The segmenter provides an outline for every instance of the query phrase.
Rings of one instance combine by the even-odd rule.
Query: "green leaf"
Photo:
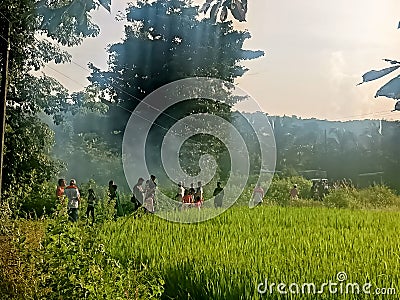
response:
[[[394,99],[400,99],[400,76],[397,76],[391,80],[379,89],[376,94],[375,97],[382,96]]]
[[[206,0],[206,1],[201,8],[200,7],[199,13],[205,13],[203,14],[207,13],[208,9],[209,9],[211,4],[213,0]]]
[[[400,65],[396,66],[389,67],[381,70],[373,70],[366,73],[362,76],[363,80],[364,81],[358,84],[358,85],[362,84],[362,83],[375,80],[380,78],[396,70],[400,67]]]
[[[221,2],[217,2],[219,3],[214,4],[210,12],[210,19],[214,22],[216,22],[217,14],[220,7],[221,6]]]
[[[226,6],[223,6],[222,9],[220,17],[221,22],[224,22],[227,18],[228,10]]]
[[[103,6],[107,11],[111,12],[111,0],[99,0],[101,6]]]

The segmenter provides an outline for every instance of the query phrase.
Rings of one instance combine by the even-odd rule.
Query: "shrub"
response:
[[[56,185],[49,182],[46,182],[39,185],[32,186],[32,190],[26,196],[21,204],[20,213],[24,216],[37,217],[39,218],[47,214],[48,215],[52,214],[55,211],[57,202],[56,191]]]
[[[266,197],[273,202],[275,202],[280,205],[288,205],[290,202],[290,191],[295,183],[299,192],[299,198],[305,199],[310,198],[310,191],[312,184],[309,180],[299,176],[283,178],[274,178],[268,191]]]
[[[328,195],[327,194],[324,198],[323,202],[326,206],[336,208],[359,208],[357,191],[353,189],[342,188],[331,191]]]
[[[359,190],[346,188],[342,188],[335,190],[331,191],[324,199],[324,204],[329,207],[344,208],[372,209],[400,208],[400,198],[393,193],[388,187],[384,186],[373,186],[365,189]]]
[[[49,182],[45,182],[40,184],[22,185],[15,185],[12,190],[4,191],[3,198],[8,204],[13,217],[36,218],[39,218],[45,215],[49,215],[54,212],[56,205],[56,184]]]
[[[388,187],[384,186],[374,186],[364,189],[360,190],[358,193],[358,203],[364,208],[383,208],[400,207],[400,200]]]
[[[75,223],[70,223],[64,215],[50,221],[40,251],[30,252],[28,247],[24,247],[24,239],[21,239],[20,247],[26,260],[33,263],[35,272],[31,278],[37,287],[37,294],[33,298],[62,299],[142,299],[160,298],[163,292],[163,280],[154,274],[150,274],[146,268],[139,270],[134,268],[134,264],[130,260],[123,264],[109,255],[103,244],[99,243],[99,226],[92,227],[84,226],[81,222]]]

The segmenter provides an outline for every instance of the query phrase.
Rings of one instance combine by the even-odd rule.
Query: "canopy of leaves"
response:
[[[240,65],[240,61],[248,59],[254,59],[263,55],[263,51],[251,51],[242,49],[244,41],[250,37],[250,32],[234,30],[231,22],[215,23],[209,20],[199,20],[197,7],[191,7],[189,1],[175,0],[147,2],[141,1],[128,9],[127,18],[130,23],[125,29],[125,37],[123,42],[112,45],[109,49],[110,55],[110,67],[108,71],[103,71],[91,65],[92,73],[90,79],[93,84],[108,92],[110,96],[108,102],[110,106],[116,104],[122,107],[115,107],[110,110],[110,120],[114,125],[114,129],[123,131],[127,120],[139,101],[158,88],[166,84],[180,79],[199,76],[217,78],[230,82],[244,74],[247,69]]]
[[[22,199],[25,187],[34,183],[39,184],[51,178],[58,169],[58,163],[50,157],[50,153],[53,143],[53,132],[37,117],[37,113],[42,111],[52,116],[56,123],[61,123],[66,112],[75,114],[79,109],[87,104],[95,108],[97,105],[85,100],[94,93],[77,93],[70,95],[66,89],[55,79],[44,75],[38,77],[32,76],[30,71],[40,69],[48,62],[62,63],[70,61],[70,55],[66,52],[61,50],[59,43],[69,46],[77,45],[82,42],[83,38],[97,35],[99,29],[90,20],[89,12],[100,5],[110,9],[110,0],[91,1],[81,0],[66,1],[62,0],[53,1],[21,0],[2,0],[0,4],[0,47],[4,50],[7,46],[7,35],[10,41],[9,70],[9,82],[7,100],[7,111],[3,177],[3,191],[9,200],[16,197]],[[0,51],[1,63],[5,58],[4,51]],[[44,39],[44,35],[49,36],[50,40]]]
[[[376,93],[375,98],[381,96],[394,99],[396,100],[400,99],[400,76],[396,76],[398,77],[393,78],[379,89]],[[373,70],[366,73],[362,76],[363,80],[360,84],[378,79],[387,75],[398,69],[400,66],[400,61],[389,59],[382,59],[392,65],[391,67],[388,67],[381,70]],[[394,109],[395,110],[400,110],[397,102]],[[398,27],[400,29],[400,22]]]
[[[38,185],[52,178],[61,165],[53,159],[50,155],[54,140],[54,135],[47,125],[41,122],[38,117],[25,114],[19,109],[9,107],[7,111],[4,157],[3,174],[3,189],[4,195],[16,205],[22,201],[20,200],[30,196],[26,194],[24,186]]]
[[[217,78],[233,84],[234,79],[243,75],[248,70],[240,65],[241,61],[254,59],[264,55],[263,51],[243,50],[244,41],[251,37],[249,32],[234,30],[232,22],[216,23],[208,19],[200,20],[198,7],[192,7],[190,1],[178,0],[139,1],[127,10],[127,19],[129,23],[125,28],[125,37],[122,42],[110,46],[109,70],[103,71],[92,65],[91,82],[109,95],[103,99],[110,107],[108,114],[110,128],[109,133],[113,133],[108,141],[116,146],[121,144],[122,134],[129,118],[139,102],[152,92],[167,84],[184,78],[201,77]],[[171,107],[158,118],[148,137],[148,144],[153,147],[146,147],[146,153],[154,168],[159,172],[159,158],[153,153],[160,153],[160,135],[165,135],[167,129],[180,119],[193,113],[214,113],[229,119],[230,107],[210,100],[194,98]],[[203,154],[210,153],[211,149],[220,149],[219,153],[226,152],[218,141],[205,135],[201,135],[192,138],[183,148],[182,160],[187,161],[193,166],[193,160]],[[230,103],[241,100],[237,98],[230,98],[229,87],[217,86],[213,89],[220,91],[222,99],[226,99]],[[195,168],[187,171],[193,174],[199,171]],[[197,147],[193,147],[193,142]]]
[[[88,10],[82,10],[78,17],[73,7],[85,1],[67,1],[5,0],[0,3],[0,47],[5,48],[7,32],[10,27],[10,36],[9,82],[7,104],[12,107],[20,107],[24,113],[34,114],[41,110],[54,117],[55,122],[61,122],[63,113],[76,109],[78,104],[77,97],[69,94],[67,90],[56,80],[47,76],[31,76],[30,70],[40,70],[48,62],[62,63],[69,62],[71,56],[60,48],[59,43],[66,45],[75,45],[81,42],[84,37],[93,36],[95,31],[89,32],[92,25],[89,21],[85,23],[82,19],[88,18],[88,12],[101,4],[94,4],[89,8],[89,1],[84,2]],[[55,26],[54,15],[54,10],[63,11],[62,18],[57,20],[61,22],[56,27],[58,31],[51,31],[50,22]],[[39,33],[48,35],[53,40],[48,40],[38,36]],[[4,59],[3,52],[0,52],[0,59]]]
[[[38,29],[44,32],[48,36],[64,45],[72,46],[75,45],[80,44],[85,37],[95,37],[99,32],[99,28],[91,20],[89,12],[99,6],[98,2],[91,0],[54,1],[42,0],[36,3],[38,19]]]
[[[208,11],[210,11],[210,19],[215,22],[219,13],[221,23],[227,19],[228,15],[228,11],[230,11],[234,19],[238,20],[240,22],[246,21],[247,5],[247,0],[206,0],[206,1],[201,8],[199,12],[202,13],[207,14]]]

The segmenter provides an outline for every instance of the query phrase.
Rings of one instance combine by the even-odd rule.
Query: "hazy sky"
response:
[[[245,64],[250,70],[237,82],[241,88],[250,93],[259,103],[264,112],[274,115],[295,115],[305,118],[313,117],[332,120],[346,120],[353,118],[389,118],[400,119],[400,112],[389,113],[395,103],[393,99],[373,98],[377,89],[397,73],[376,81],[357,86],[365,72],[389,66],[382,58],[400,59],[400,32],[397,28],[400,18],[400,0],[337,0],[333,1],[321,0],[253,0],[248,2],[249,8],[247,22],[243,24],[235,23],[238,28],[248,28],[253,38],[245,43],[246,49],[265,50],[266,56]],[[112,0],[112,15],[103,9],[95,13],[94,21],[100,25],[101,33],[97,38],[87,39],[80,47],[69,49],[74,61],[84,66],[90,61],[99,67],[106,68],[107,54],[104,47],[120,40],[123,35],[123,23],[115,20],[118,11],[125,9],[127,0]],[[51,66],[76,81],[65,78],[47,67],[46,73],[57,77],[71,90],[79,90],[89,82],[85,78],[89,73],[75,64]]]

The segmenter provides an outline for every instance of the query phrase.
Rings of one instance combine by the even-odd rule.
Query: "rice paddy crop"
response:
[[[396,291],[400,293],[400,242],[398,238],[400,227],[400,213],[391,211],[340,210],[321,207],[287,207],[264,206],[251,209],[244,207],[233,207],[218,217],[205,222],[194,224],[173,223],[152,215],[146,215],[140,218],[127,217],[106,225],[102,233],[102,238],[111,255],[124,262],[133,261],[160,274],[165,280],[165,298],[184,299],[286,299],[290,298],[329,299],[368,299],[378,297],[377,292],[391,294]],[[348,290],[346,295],[344,288],[348,284],[357,283],[361,288],[366,284],[370,284],[369,294]],[[304,283],[313,283],[321,293],[313,293],[296,290],[296,285],[301,289]],[[178,213],[183,218],[193,218],[189,214],[208,214],[207,209],[201,211],[193,210]],[[265,281],[269,284],[276,283],[271,290],[259,294],[257,287]],[[285,283],[287,295],[281,293],[276,289],[279,283]],[[337,291],[333,293],[327,289],[329,281],[337,284]],[[338,280],[338,273],[347,277]]]

